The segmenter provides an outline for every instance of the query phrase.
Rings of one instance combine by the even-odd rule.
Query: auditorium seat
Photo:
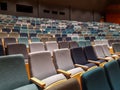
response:
[[[18,43],[21,44],[25,44],[28,49],[28,46],[29,42],[27,37],[19,37],[18,39]]]
[[[42,41],[40,42],[44,42],[44,43],[48,41],[48,37],[43,37],[39,39]]]
[[[4,47],[8,47],[6,46],[11,43],[16,43],[16,39],[14,38],[4,38]]]
[[[114,53],[120,55],[120,43],[119,42],[117,43],[113,43],[112,46]]]
[[[47,51],[50,51],[51,52],[51,56],[53,56],[53,51],[56,49],[58,49],[58,45],[56,41],[49,41],[45,43],[45,44]]]
[[[9,55],[18,54],[22,54],[24,56],[25,62],[26,64],[28,61],[28,54],[27,49],[25,44],[8,44],[7,47],[7,54]]]
[[[117,61],[113,61],[111,62],[110,62],[104,65],[104,67],[106,74],[108,80],[111,88],[111,90],[120,90],[120,78],[119,80],[120,74],[120,69],[119,65]]]
[[[103,68],[97,67],[99,68],[96,68],[85,73],[81,76],[82,86],[82,90],[114,90],[112,89],[111,89],[108,82]]]
[[[40,39],[37,37],[31,37],[31,42],[40,42]]]
[[[8,33],[6,32],[0,32],[0,38],[7,38],[8,37]]]
[[[106,56],[105,55],[103,50],[102,45],[94,45],[93,48],[94,46],[94,50],[96,54],[98,59],[109,61],[114,60],[112,57]]]
[[[5,54],[3,45],[0,44],[0,56],[6,55]]]
[[[17,32],[10,32],[9,35],[10,38],[16,38],[16,39],[20,37],[19,33]]]
[[[31,81],[32,81],[42,88],[46,88],[46,89],[51,87],[52,86],[57,85],[57,84],[67,80],[65,76],[62,74],[57,74],[55,67],[51,58],[51,55],[49,51],[44,51],[40,52],[34,52],[29,54],[29,60],[31,75]]]
[[[71,54],[73,61],[75,65],[84,69],[85,70],[89,70],[91,68],[96,68],[97,67],[96,64],[92,63],[89,63],[85,55],[82,47],[78,47],[80,48],[75,48],[71,49]]]
[[[115,60],[119,59],[119,56],[116,54],[111,55],[109,49],[107,45],[102,45],[103,53],[104,51],[105,56],[109,57],[113,57]]]
[[[20,33],[20,37],[27,37],[28,39],[28,33]]]
[[[39,90],[35,84],[30,83],[30,80],[29,82],[28,77],[26,71],[24,62],[24,58],[23,56],[18,54],[19,55],[17,55],[1,56],[0,59],[0,90]]]
[[[75,75],[79,75],[85,71],[83,69],[79,67],[75,67],[75,65],[73,63],[72,58],[70,52],[70,50],[66,48],[64,49],[62,49],[54,50],[53,56],[54,54],[53,58],[54,56],[54,60],[57,70],[58,68],[58,72],[60,72],[66,75],[66,77],[70,78],[68,77],[74,77]]]
[[[60,41],[59,40],[58,45],[60,49],[65,48],[69,48],[69,42],[65,41]]]
[[[89,62],[95,63],[96,64],[100,66],[104,66],[105,62],[106,64],[105,60],[101,60],[100,58],[100,60],[98,59],[94,50],[93,46],[86,46],[85,48],[84,46],[84,51],[87,58]]]
[[[69,44],[69,48],[75,48],[79,47],[78,43],[75,41],[70,41]]]
[[[29,33],[29,38],[34,37],[38,36],[37,35],[36,33]]]
[[[30,53],[31,52],[44,51],[45,51],[44,43],[42,42],[36,42],[29,44]]]
[[[48,89],[44,89],[47,90],[81,90],[80,87],[80,86],[77,80],[73,78],[69,79],[68,80],[61,83],[52,87]]]
[[[81,40],[77,41],[77,42],[80,48],[81,47],[85,47],[86,45],[86,41],[84,40]]]

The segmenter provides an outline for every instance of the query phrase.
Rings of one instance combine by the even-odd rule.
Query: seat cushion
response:
[[[71,75],[74,75],[83,71],[84,71],[82,68],[78,67],[79,68],[74,68],[67,71],[71,73]]]
[[[34,84],[29,84],[31,85],[26,85],[18,88],[16,89],[13,90],[38,90],[37,86]]]
[[[80,86],[78,82],[75,78],[70,78],[72,79],[68,79],[68,80],[61,83],[50,88],[44,90],[80,90]]]
[[[96,60],[101,63],[106,61],[104,60]]]
[[[67,78],[62,74],[57,74],[52,76],[51,76],[42,80],[42,81],[46,83],[46,87],[56,82]]]
[[[95,66],[97,65],[93,63],[84,64],[90,68],[91,67]]]

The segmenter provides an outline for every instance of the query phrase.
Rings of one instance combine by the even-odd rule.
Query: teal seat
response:
[[[86,41],[84,40],[81,40],[77,41],[77,42],[80,48],[81,47],[85,47],[86,45]]]
[[[120,90],[120,78],[119,80],[120,74],[120,69],[119,65],[117,61],[114,61],[110,62],[104,65],[104,67],[106,74],[107,77],[110,85],[112,89],[113,90]]]
[[[31,42],[40,42],[40,39],[37,37],[31,37]]]
[[[108,82],[106,77],[105,74],[104,69],[99,67],[97,68],[96,68],[87,72],[83,74],[81,78],[82,82],[82,90],[111,90],[111,89]]]
[[[85,44],[86,43],[85,47],[86,46],[91,46],[91,44],[90,40],[86,40]]]
[[[25,44],[27,48],[29,43],[28,40],[28,38],[26,37],[21,37],[19,38],[18,39],[18,43],[21,44]]]
[[[28,77],[27,75],[25,66],[24,62],[24,58],[21,54],[17,54],[15,55],[1,56],[0,59],[0,90],[38,90],[37,86],[34,84],[30,84],[30,80],[29,82]]]

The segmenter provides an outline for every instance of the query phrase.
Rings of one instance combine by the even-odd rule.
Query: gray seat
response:
[[[75,68],[75,67],[72,60],[70,52],[70,50],[66,48],[64,49],[62,49],[54,50],[54,54],[53,58],[54,56],[54,61],[56,65],[56,69],[57,67],[58,71],[61,70],[63,70],[69,73],[71,75],[66,75],[70,77],[71,77],[77,74],[79,74],[83,72],[84,70],[82,68],[78,67]]]
[[[105,56],[110,57],[112,57],[117,60],[118,58],[119,60],[119,56],[116,54],[111,55],[109,49],[107,45],[102,45],[103,51],[105,55]]]
[[[16,39],[14,38],[4,38],[4,47],[8,47],[6,46],[11,43],[16,43]]]
[[[46,47],[47,50],[51,52],[51,56],[53,56],[53,51],[56,49],[58,49],[58,45],[56,41],[49,41],[45,43]]]
[[[101,59],[109,61],[114,60],[112,57],[106,56],[105,55],[103,50],[102,45],[95,45],[94,48],[96,54],[99,60],[100,59]]]
[[[27,64],[28,60],[28,54],[27,49],[25,44],[8,44],[7,47],[7,53],[8,55],[17,54],[23,54],[24,58]]]
[[[30,52],[43,51],[45,51],[44,43],[42,42],[36,42],[29,44],[29,46]]]
[[[41,85],[41,88],[46,88],[50,87],[53,83],[56,83],[61,82],[66,80],[66,77],[62,74],[57,74],[55,67],[51,59],[51,55],[50,52],[46,51],[43,51],[39,52],[34,52],[29,54],[29,59],[31,74],[31,78],[32,76],[31,80],[39,85],[40,87]],[[43,83],[41,84],[43,85],[39,84],[38,83],[37,81],[39,81],[40,83],[40,81]],[[37,80],[36,82],[36,78]]]
[[[58,44],[60,49],[63,48],[69,48],[69,42],[59,41]]]
[[[30,84],[30,80],[29,82],[28,77],[27,75],[25,66],[24,62],[24,58],[23,55],[17,54],[18,55],[14,55],[2,56],[0,58],[0,90],[38,90],[37,86],[34,84]]]

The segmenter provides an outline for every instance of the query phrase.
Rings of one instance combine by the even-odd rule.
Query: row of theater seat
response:
[[[47,90],[119,90],[120,88],[119,84],[120,84],[119,76],[120,74],[120,65],[119,67],[120,62],[119,60],[117,61],[112,61],[105,64],[104,64],[103,68],[99,67],[97,67],[93,68],[86,72],[84,72],[84,70],[82,68],[73,66],[73,64],[68,56],[63,60],[63,54],[59,51],[57,52],[55,56],[57,56],[62,57],[54,63],[58,65],[56,66],[54,66],[53,62],[51,59],[51,57],[50,52],[46,51],[42,51],[44,52],[37,52],[31,53],[29,54],[29,58],[31,73],[31,78],[29,82],[25,69],[24,60],[24,59],[23,55],[17,54],[18,55],[1,56],[0,59],[0,81],[1,79],[0,85],[0,89],[3,90]],[[69,51],[65,49],[62,49],[67,51],[63,53],[65,54],[64,56],[66,56],[67,55],[64,53],[68,52],[69,54]],[[31,80],[34,83],[30,83]],[[76,78],[79,80],[74,79],[72,78]],[[58,64],[59,62],[59,66]]]
[[[67,48],[80,47],[91,46],[92,45],[91,42],[86,40],[87,41],[83,40],[80,40],[82,41],[71,41],[67,42],[63,41],[64,42],[58,42],[58,44],[57,46],[57,42],[53,41],[54,42],[50,41],[46,42],[45,44],[48,44],[46,43],[50,44],[54,44],[57,48]],[[4,47],[5,49],[7,45],[7,44],[12,43],[17,43],[15,38],[5,38],[4,40],[0,39],[0,45],[1,43]],[[117,42],[116,40],[114,44],[112,44],[112,45],[114,52],[118,52],[119,51],[120,53],[119,46],[119,45],[116,46],[116,44],[119,44],[119,43],[118,39]],[[109,47],[108,42],[107,40],[101,40],[103,41],[98,40],[96,41],[95,39],[95,45],[102,44],[107,44]],[[19,43],[21,43],[25,44],[26,42],[25,43],[26,39],[24,38],[21,40],[19,40]],[[36,46],[37,44],[39,47],[40,43],[43,45],[43,43],[39,41],[40,42],[36,42]],[[3,50],[3,48],[1,45],[1,54],[0,55],[3,55],[3,51],[2,53]],[[29,45],[28,46],[28,41],[27,44],[27,49]],[[33,44],[32,42],[30,45]],[[47,49],[47,46],[45,45],[46,47]],[[52,45],[51,47],[53,47]],[[48,48],[47,50],[49,50]],[[49,48],[49,45],[48,46]]]
[[[50,51],[52,56],[53,56],[53,52],[55,49],[70,48],[75,48],[80,47],[77,42],[73,41],[69,42],[60,42],[58,43],[54,41],[49,41],[51,42],[47,42],[46,41],[45,46],[43,42],[33,43],[29,44],[29,50],[31,51],[27,51],[27,49],[25,45],[26,44],[8,44],[5,50],[6,50],[6,54],[18,54],[20,53],[24,55],[25,59],[29,58],[28,57],[28,53],[31,52],[42,51],[46,51],[46,50]],[[111,57],[109,49],[107,45],[95,45],[93,46],[94,48],[96,50],[94,50],[98,58],[113,57],[116,55],[112,55]],[[3,55],[3,49],[1,45],[1,49],[0,52],[1,50],[1,55]],[[87,45],[91,47],[92,47],[91,45]],[[84,46],[85,48],[88,46]],[[109,59],[111,58],[107,58],[105,59]],[[114,45],[116,45],[115,43]]]

